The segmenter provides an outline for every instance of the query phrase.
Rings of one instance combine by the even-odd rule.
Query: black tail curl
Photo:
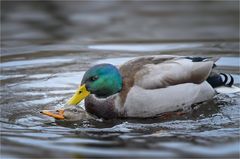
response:
[[[223,86],[231,87],[234,83],[234,78],[231,76],[233,75],[221,73],[220,74],[216,74],[212,75],[207,78],[207,82],[214,88],[216,87]]]
[[[222,73],[219,74],[222,75],[224,77],[224,81],[223,81],[225,86],[227,86],[231,87],[233,85],[234,81],[234,79],[231,74],[228,74],[229,75],[228,77],[227,74],[226,74]],[[230,82],[228,83],[227,83],[229,79],[230,76],[230,78]]]

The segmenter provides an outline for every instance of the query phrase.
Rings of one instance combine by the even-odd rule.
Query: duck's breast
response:
[[[132,87],[127,96],[124,106],[125,117],[153,117],[163,113],[168,112],[175,111],[180,109],[184,109],[191,106],[193,104],[205,101],[210,99],[214,96],[215,92],[213,88],[205,81],[200,84],[187,83],[170,86],[165,88],[155,89],[145,89],[138,86]]]

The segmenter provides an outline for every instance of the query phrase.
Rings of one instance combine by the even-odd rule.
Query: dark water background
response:
[[[131,58],[143,55],[167,54],[212,56],[223,57],[217,62],[219,71],[233,74],[237,87],[239,82],[239,1],[168,2],[163,1],[159,2],[109,1],[104,2],[88,1],[43,1],[29,2],[19,1],[1,1],[1,102],[1,158],[70,158],[93,157],[141,157],[145,158],[154,157],[214,157],[239,158],[240,147],[239,140],[240,104],[239,93],[233,94],[217,95],[212,101],[202,104],[200,108],[185,116],[168,119],[161,119],[157,118],[137,120],[101,120],[70,123],[58,122],[39,113],[40,109],[52,109],[61,107],[73,93],[80,82],[83,74],[89,67],[97,63],[108,62],[118,65]]]

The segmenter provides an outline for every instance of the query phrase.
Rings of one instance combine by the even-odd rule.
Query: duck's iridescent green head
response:
[[[94,94],[99,97],[107,97],[120,91],[122,87],[122,78],[117,68],[114,66],[110,64],[99,64],[101,65],[97,65],[91,68],[85,73],[81,83],[81,85],[85,84],[86,85],[86,89],[92,94]]]
[[[110,64],[100,64],[91,68],[85,73],[81,83],[81,85],[75,94],[68,102],[68,104],[75,105],[79,103],[79,102],[90,94],[94,94],[98,97],[103,98],[107,97],[121,91],[122,87],[122,79],[121,75],[116,67]]]

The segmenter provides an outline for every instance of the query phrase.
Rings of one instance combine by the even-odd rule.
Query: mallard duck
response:
[[[199,103],[212,99],[216,93],[214,88],[218,86],[225,85],[227,76],[215,73],[213,69],[215,65],[211,59],[199,57],[190,57],[166,55],[160,55],[156,56],[150,56],[140,57],[129,61],[122,65],[118,68],[110,64],[99,64],[92,67],[84,74],[81,84],[74,95],[68,102],[69,105],[76,105],[85,99],[85,108],[88,113],[96,115],[97,117],[109,119],[114,118],[124,118],[128,117],[141,118],[154,117],[165,113],[184,110],[190,107],[191,105]],[[233,79],[231,75],[231,80],[227,85],[230,86],[233,84]]]

